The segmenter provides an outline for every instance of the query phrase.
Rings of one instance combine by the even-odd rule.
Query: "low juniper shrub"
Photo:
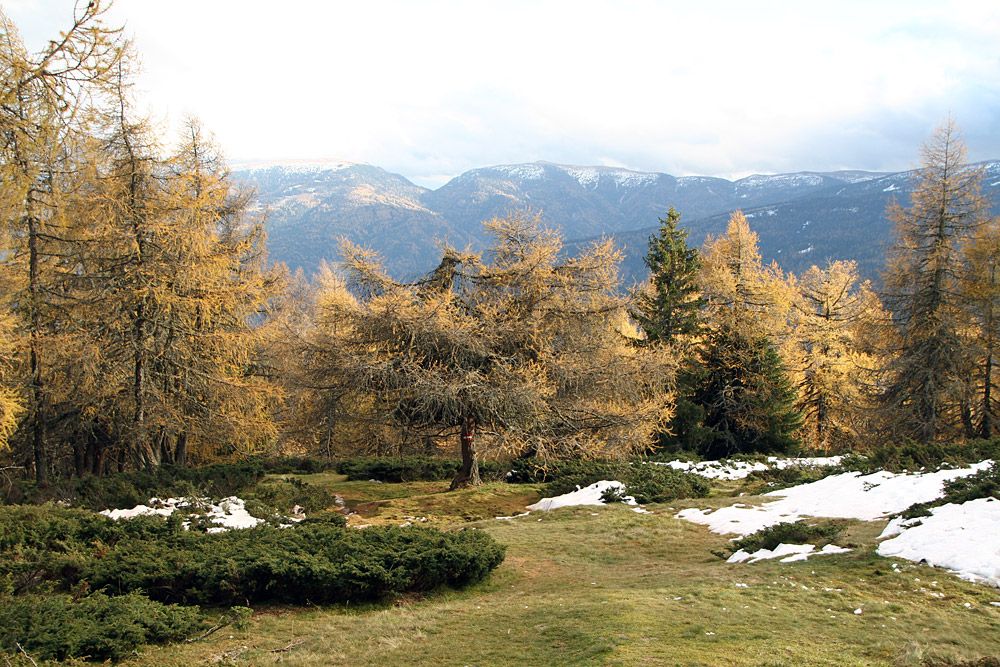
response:
[[[819,547],[831,543],[839,537],[844,529],[844,525],[828,522],[809,524],[802,522],[787,522],[776,524],[746,536],[732,543],[731,548],[733,553],[741,549],[752,554],[761,549],[767,549],[772,550],[780,544],[813,544]]]
[[[96,592],[79,599],[66,595],[29,595],[0,599],[0,650],[16,653],[19,646],[32,656],[46,660],[66,660],[72,658],[84,658],[98,661],[123,659],[141,645],[177,641],[191,636],[203,623],[198,607],[161,604],[137,593],[115,596]]]

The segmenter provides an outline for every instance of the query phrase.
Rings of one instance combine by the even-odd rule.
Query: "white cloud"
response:
[[[706,3],[515,1],[499,3],[377,1],[362,3],[232,1],[228,2],[119,0],[112,11],[135,37],[145,68],[140,84],[153,108],[172,119],[190,111],[201,116],[233,157],[294,158],[337,157],[372,162],[432,185],[475,165],[543,159],[580,163],[613,162],[640,169],[726,175],[751,172],[844,167],[905,169],[916,159],[918,145],[950,110],[965,129],[974,157],[999,157],[1000,13],[991,2]],[[30,35],[51,36],[65,21],[66,8],[19,0],[8,12],[31,23]]]

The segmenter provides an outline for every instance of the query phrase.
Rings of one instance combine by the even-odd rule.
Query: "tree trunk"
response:
[[[159,454],[159,460],[161,464],[174,464],[174,450],[168,442],[168,436],[164,428],[160,427],[159,433],[157,438]]]
[[[33,190],[28,193],[26,218],[28,233],[29,267],[29,306],[30,310],[29,323],[30,329],[29,358],[33,415],[32,424],[32,443],[36,482],[39,487],[46,487],[48,481],[47,472],[48,464],[45,443],[46,438],[45,407],[47,403],[43,385],[40,355],[41,320],[40,309],[41,298],[40,289],[38,236],[39,236],[38,221],[35,216]]]
[[[336,404],[332,404],[328,409],[326,417],[326,430],[324,440],[324,455],[326,459],[332,461],[333,459],[332,445],[336,420]]]
[[[83,444],[78,437],[73,440],[72,446],[75,477],[82,478],[86,472],[85,455],[85,444]]]
[[[974,396],[970,396],[971,390],[967,388],[963,390],[963,394],[960,400],[960,411],[964,437],[968,440],[974,438],[976,434],[975,431],[973,415],[973,406]]]
[[[992,437],[993,426],[992,413],[993,408],[992,401],[993,365],[994,345],[996,341],[994,334],[994,311],[992,301],[988,301],[986,307],[985,328],[986,352],[983,371],[983,391],[982,412],[979,431],[980,438],[988,439]],[[991,269],[989,285],[995,290],[997,286],[996,263]]]
[[[96,476],[100,476],[100,455],[98,451],[99,446],[95,433],[89,433],[85,447],[84,458],[84,472],[92,474]]]
[[[177,437],[174,455],[174,464],[180,467],[186,467],[187,445],[188,437],[186,431],[180,433]]]
[[[460,433],[462,464],[449,489],[454,490],[471,486],[477,486],[481,484],[479,469],[475,446],[475,438],[476,420],[471,417],[464,417]]]
[[[827,441],[827,431],[826,427],[827,417],[827,406],[825,394],[821,394],[818,398],[817,403],[817,418],[816,429],[817,443],[822,449],[825,456],[829,454],[829,444]]]
[[[993,426],[992,423],[992,386],[993,380],[992,376],[993,356],[992,350],[988,350],[984,366],[984,384],[982,414],[980,425],[980,438],[989,439],[992,435]]]

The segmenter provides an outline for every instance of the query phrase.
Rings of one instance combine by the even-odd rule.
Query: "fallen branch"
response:
[[[20,644],[19,642],[15,642],[15,644],[18,649],[28,660],[34,667],[38,667],[36,662],[25,650]]]
[[[272,649],[267,652],[271,653],[278,653],[287,652],[305,643],[305,640],[302,639],[293,641],[286,646],[279,648]]]
[[[234,624],[239,624],[250,617],[252,610],[248,608],[238,607],[232,607],[229,613],[223,615],[220,619],[217,624],[210,628],[200,636],[185,640],[185,643],[193,643],[205,639],[221,629]]]
[[[210,636],[219,630],[231,624],[232,620],[227,622],[221,622],[212,627],[200,636],[193,638],[186,639],[184,643],[192,643],[200,641]]]

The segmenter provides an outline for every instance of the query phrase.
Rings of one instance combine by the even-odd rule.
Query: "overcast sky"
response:
[[[117,0],[110,15],[134,40],[143,64],[138,86],[154,117],[168,127],[189,112],[200,117],[232,160],[339,159],[374,163],[432,188],[467,169],[486,165],[540,160],[583,165],[612,165],[682,175],[740,176],[753,173],[850,168],[891,171],[917,166],[919,145],[950,112],[963,132],[974,160],[1000,158],[1000,1],[956,2],[903,0],[848,2],[675,1],[398,1]],[[0,4],[21,28],[29,45],[39,46],[67,24],[73,0],[0,0]]]

